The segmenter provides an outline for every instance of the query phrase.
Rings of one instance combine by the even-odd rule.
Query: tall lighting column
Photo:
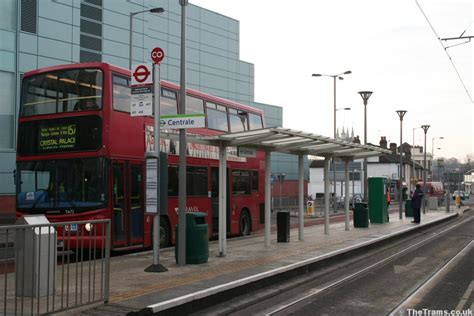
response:
[[[367,143],[367,106],[368,100],[372,94],[374,92],[370,91],[361,91],[357,93],[359,93],[363,100],[364,106],[364,145],[368,144]],[[364,158],[364,162],[363,166],[364,172],[364,202],[367,202],[368,194],[368,189],[367,184],[368,186],[367,179],[367,158]]]
[[[328,77],[332,77],[333,79],[333,136],[335,140],[336,138],[336,110],[337,112],[336,103],[336,79],[342,80],[344,79],[343,75],[347,75],[353,73],[349,70],[347,71],[333,75],[322,74],[316,73],[312,74],[313,77],[319,77],[323,76]],[[334,160],[333,158],[333,162],[334,186],[334,198],[336,198],[337,185],[336,178],[336,165]],[[334,210],[336,205],[335,200],[334,201]]]
[[[132,43],[133,29],[133,17],[138,14],[147,12],[154,13],[163,13],[165,10],[161,7],[157,7],[159,8],[154,8],[152,9],[135,12],[130,12],[129,17],[130,22],[129,37],[129,67],[130,71],[132,67],[132,62],[133,58],[132,57],[132,49],[133,47]]]
[[[432,161],[430,170],[431,172],[432,182],[434,179],[434,171],[433,164],[435,156],[434,155],[434,149],[435,149],[434,145],[434,141],[437,139],[443,140],[445,138],[442,136],[440,137],[436,137],[432,138],[432,155],[431,157]],[[439,149],[438,147],[437,149]]]
[[[179,235],[178,246],[179,248],[177,262],[179,266],[184,266],[186,263],[186,146],[187,148],[186,139],[186,129],[179,129],[179,189],[178,196],[179,200],[178,209],[178,223]],[[186,114],[186,61],[185,57],[186,45],[186,7],[189,1],[185,0],[180,0],[179,2],[181,6],[181,46],[180,69],[180,103],[179,110],[180,114]]]
[[[424,146],[423,150],[424,152],[423,171],[423,214],[427,213],[426,212],[426,138],[427,132],[430,127],[430,125],[422,125],[421,127],[424,131]]]
[[[402,217],[402,212],[403,192],[402,188],[403,182],[403,157],[402,159],[403,153],[402,146],[403,142],[402,133],[402,126],[403,118],[407,111],[405,110],[398,110],[396,111],[400,119],[400,149],[399,153],[400,157],[399,176],[400,185],[399,196],[399,218],[401,221]]]

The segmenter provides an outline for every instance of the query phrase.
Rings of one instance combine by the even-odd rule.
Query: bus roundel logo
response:
[[[145,83],[150,75],[151,74],[148,68],[144,65],[139,65],[133,74],[134,79],[139,83]]]
[[[151,54],[151,58],[155,64],[158,64],[163,60],[164,56],[164,51],[160,48],[159,47],[156,47],[152,50]]]

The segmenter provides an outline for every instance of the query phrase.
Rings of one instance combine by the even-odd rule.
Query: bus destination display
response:
[[[67,124],[65,125],[61,125],[45,127],[40,127],[39,134],[38,151],[42,152],[49,151],[61,151],[75,148],[77,134],[76,133],[76,124]]]
[[[22,155],[34,155],[83,151],[87,151],[100,150],[102,143],[102,121],[100,116],[89,116],[69,117],[54,119],[23,122],[19,123],[18,136],[18,152]]]

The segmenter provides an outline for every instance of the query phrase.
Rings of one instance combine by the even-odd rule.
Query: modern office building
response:
[[[165,52],[165,58],[161,66],[161,79],[179,84],[180,75],[181,8],[178,0],[1,0],[0,5],[0,120],[0,213],[14,210],[14,183],[16,124],[18,112],[21,75],[28,71],[53,65],[94,61],[101,61],[128,68],[129,64],[130,13],[161,7],[166,11],[162,14],[140,13],[133,16],[132,51],[133,63],[148,61],[152,47],[161,47]],[[239,21],[191,4],[187,6],[186,75],[187,87],[260,108],[264,110],[266,126],[283,126],[282,107],[254,102],[254,64],[239,59]],[[274,172],[287,174],[286,180],[297,180],[296,156],[272,154]],[[306,170],[306,180],[310,176]]]

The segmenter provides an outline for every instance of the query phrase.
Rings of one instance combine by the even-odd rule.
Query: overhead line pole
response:
[[[186,263],[186,150],[187,146],[186,141],[186,129],[179,129],[179,189],[178,196],[179,194],[178,215],[178,227],[179,233],[177,262],[179,266],[184,266]],[[185,53],[186,49],[186,7],[189,1],[185,0],[180,0],[181,10],[181,49],[180,72],[180,99],[179,114],[185,114],[186,110],[186,81],[185,77],[186,71],[185,67],[186,67]]]

